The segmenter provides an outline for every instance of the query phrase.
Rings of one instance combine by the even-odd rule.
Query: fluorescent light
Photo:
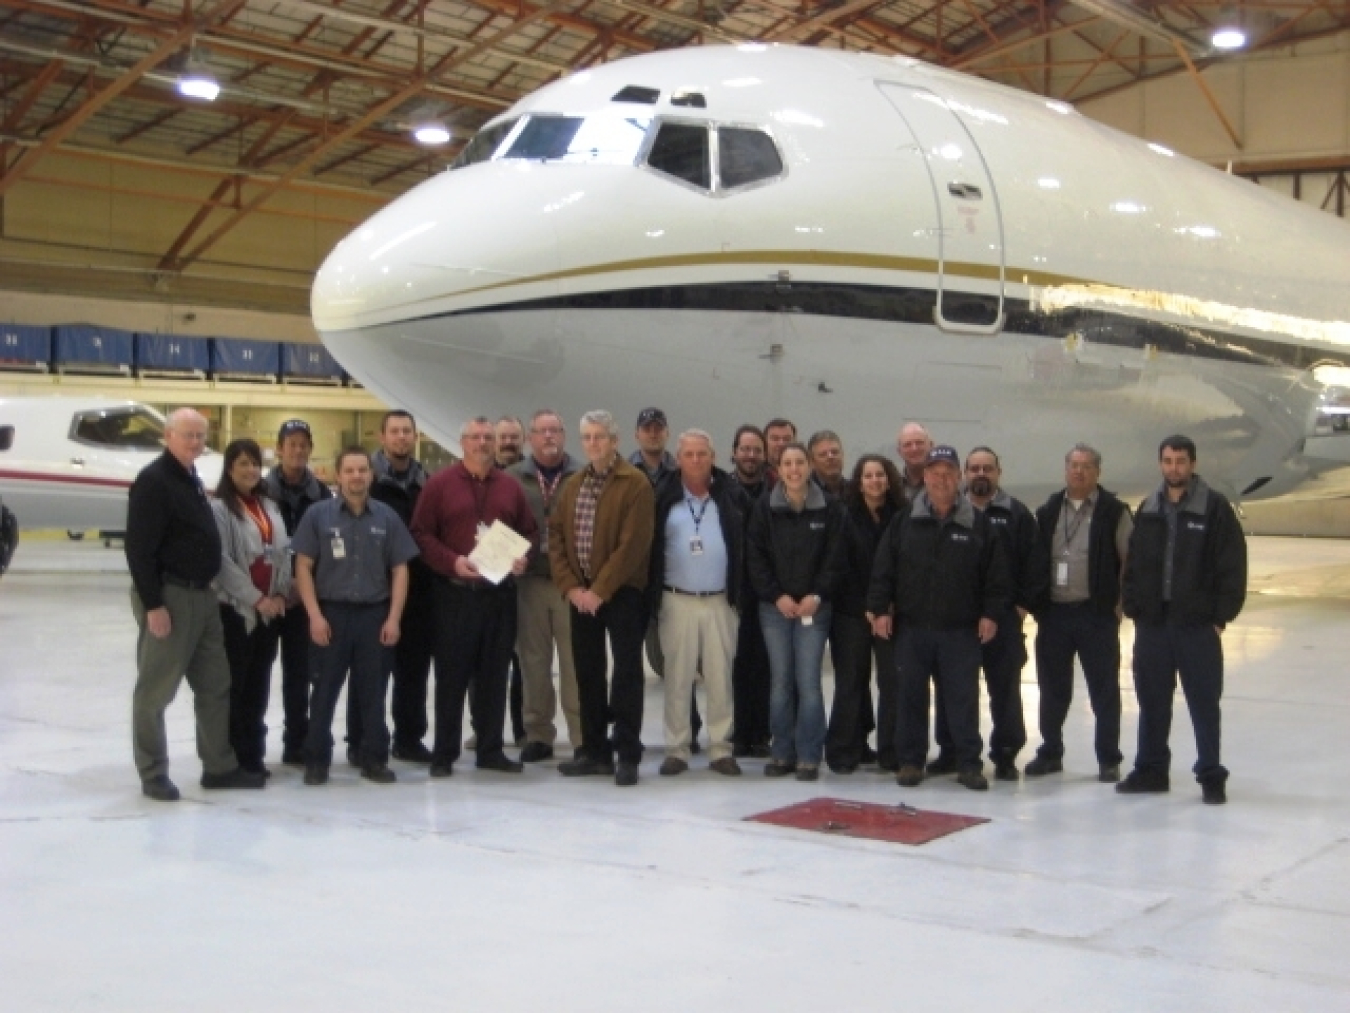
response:
[[[215,101],[221,90],[219,82],[207,64],[194,55],[189,58],[177,82],[177,90],[185,97],[207,101]]]
[[[1244,31],[1236,26],[1228,25],[1216,29],[1211,37],[1211,43],[1216,49],[1225,50],[1232,50],[1239,49],[1245,46],[1248,41]]]
[[[438,120],[431,120],[419,124],[414,127],[413,134],[418,143],[427,146],[437,146],[445,144],[451,139],[451,133],[444,123]]]

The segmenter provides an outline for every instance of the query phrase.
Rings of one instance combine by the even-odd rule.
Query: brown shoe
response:
[[[658,772],[660,776],[676,776],[685,773],[688,769],[688,764],[685,760],[672,756],[666,758],[661,765]]]
[[[709,769],[719,774],[726,776],[740,776],[742,771],[735,758],[731,756],[726,756],[710,762]]]
[[[924,778],[924,773],[922,768],[916,765],[910,764],[902,765],[896,778],[898,786],[907,787],[915,787],[919,785]]]

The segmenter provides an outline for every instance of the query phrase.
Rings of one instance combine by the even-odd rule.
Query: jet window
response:
[[[647,164],[654,169],[705,190],[711,189],[711,178],[708,128],[704,126],[669,122],[663,122],[660,126],[647,157]]]
[[[91,411],[75,415],[72,425],[71,438],[79,442],[101,447],[158,449],[162,446],[164,434],[163,424],[157,417],[144,409],[129,408]]]
[[[651,118],[641,117],[623,117],[609,114],[586,117],[531,116],[502,157],[509,158],[561,161],[575,163],[619,164],[631,165],[645,137]]]
[[[15,427],[11,425],[9,426],[0,426],[0,451],[7,451],[12,449],[15,431]]]
[[[721,127],[718,132],[718,151],[719,189],[729,189],[776,177],[783,173],[783,162],[772,138],[762,130],[741,128]]]
[[[503,141],[516,125],[518,119],[512,119],[480,130],[463,150],[453,164],[452,168],[460,168],[491,159]]]

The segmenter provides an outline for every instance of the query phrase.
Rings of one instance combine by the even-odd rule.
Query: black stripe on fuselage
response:
[[[424,318],[437,319],[488,313],[566,310],[718,311],[748,313],[789,313],[932,326],[937,295],[934,290],[815,282],[736,282],[730,283],[665,286],[586,293],[501,304]],[[1350,365],[1350,354],[1338,354],[1314,347],[1230,333],[1219,329],[1147,320],[1116,311],[1082,307],[1046,311],[1035,308],[1027,300],[1005,299],[1005,333],[1063,339],[1077,334],[1085,343],[1135,349],[1154,348],[1160,353],[1268,367],[1283,366],[1301,370],[1320,364]],[[981,324],[993,321],[997,301],[989,295],[945,291],[944,315],[949,321]]]

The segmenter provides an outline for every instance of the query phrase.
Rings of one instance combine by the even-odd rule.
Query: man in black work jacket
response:
[[[309,618],[297,595],[289,604],[282,621],[281,642],[282,689],[284,720],[282,763],[294,766],[304,766],[304,746],[308,731],[310,683],[310,641]],[[303,419],[284,421],[279,430],[277,445],[278,464],[265,476],[264,485],[268,496],[277,504],[289,535],[293,538],[306,511],[315,503],[332,497],[332,491],[317,479],[308,466],[314,443],[311,428]],[[349,748],[349,759],[355,753]]]
[[[129,492],[125,552],[133,583],[130,602],[139,628],[137,647],[137,680],[133,695],[133,748],[144,795],[163,802],[179,799],[179,791],[168,776],[168,754],[164,715],[185,675],[193,692],[198,754],[204,767],[200,785],[205,788],[262,788],[265,776],[240,769],[229,738],[230,676],[219,609],[212,583],[221,567],[222,551],[219,531],[194,463],[206,449],[207,419],[186,407],[170,414],[165,432],[166,452],[139,473]]]
[[[898,784],[915,787],[923,780],[928,741],[929,679],[937,681],[956,756],[959,783],[973,790],[986,790],[978,712],[980,647],[993,639],[1011,596],[1006,562],[984,513],[959,492],[960,462],[954,447],[939,445],[930,450],[925,469],[925,488],[906,511],[893,520],[878,548],[868,595],[868,616],[878,637],[896,636],[896,659],[900,683],[897,732]]]
[[[998,631],[992,640],[982,645],[981,652],[992,722],[988,751],[998,780],[1016,781],[1019,775],[1015,757],[1027,742],[1021,693],[1021,672],[1028,658],[1023,627],[1026,616],[1040,608],[1048,586],[1048,555],[1031,511],[1001,487],[1001,463],[992,448],[981,446],[968,452],[965,465],[966,497],[985,514],[1007,561],[1012,593],[1004,613],[996,618]],[[935,737],[940,748],[939,757],[927,767],[928,773],[942,773],[957,769],[939,688],[935,710]]]
[[[1075,655],[1081,663],[1096,724],[1095,745],[1099,782],[1118,782],[1122,757],[1119,746],[1121,707],[1119,672],[1120,582],[1133,523],[1129,508],[1099,484],[1102,457],[1093,447],[1079,443],[1065,455],[1066,488],[1050,497],[1035,513],[1043,541],[1049,549],[1049,599],[1036,614],[1038,629],[1035,649],[1040,696],[1039,719],[1042,744],[1023,772],[1033,778],[1063,771],[1063,728],[1072,701]]]
[[[1247,566],[1245,537],[1230,502],[1194,473],[1196,446],[1188,437],[1177,435],[1163,440],[1158,454],[1164,485],[1141,504],[1131,539],[1123,586],[1123,610],[1135,621],[1134,678],[1140,713],[1135,768],[1116,790],[1123,794],[1166,792],[1169,788],[1170,751],[1168,745],[1173,701],[1178,673],[1194,728],[1198,757],[1193,767],[1205,804],[1224,804],[1228,772],[1220,762],[1220,701],[1223,685],[1222,631],[1239,613],[1245,601]]]

